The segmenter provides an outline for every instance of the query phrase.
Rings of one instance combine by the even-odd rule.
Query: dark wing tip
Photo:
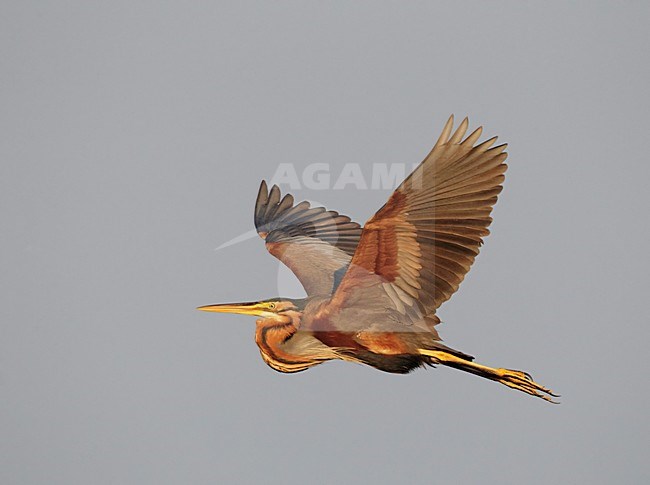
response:
[[[267,182],[263,180],[260,185],[254,212],[254,221],[257,232],[267,243],[290,239],[299,236],[315,238],[332,245],[350,255],[354,253],[362,230],[360,226],[348,217],[322,207],[311,207],[310,202],[304,201],[295,204],[294,197],[290,194],[282,195],[280,188],[276,184],[269,188]]]
[[[254,213],[254,222],[256,227],[259,228],[262,224],[266,207],[268,202],[269,195],[268,188],[266,181],[262,179],[256,200],[255,208]]]
[[[274,221],[277,222],[287,211],[293,207],[294,199],[291,194],[285,194],[283,197],[279,186],[275,184],[269,189],[267,182],[262,180],[257,197],[254,212],[254,222],[258,233],[265,234],[269,232],[273,229]]]

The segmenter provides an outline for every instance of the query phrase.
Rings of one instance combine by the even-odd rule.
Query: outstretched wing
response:
[[[330,295],[333,290],[336,272],[345,270],[355,252],[361,233],[361,227],[348,217],[321,207],[312,207],[305,201],[295,204],[293,198],[289,193],[282,197],[279,189],[275,184],[269,191],[266,182],[262,181],[257,198],[254,219],[258,234],[265,240],[268,251],[290,268],[297,277],[309,295]]]
[[[377,303],[390,318],[377,319],[371,323],[379,331],[395,330],[396,321],[435,332],[432,325],[438,322],[434,311],[455,292],[473,263],[485,236],[489,234],[490,214],[500,192],[506,169],[506,144],[492,147],[497,137],[475,146],[483,129],[479,128],[464,139],[469,124],[466,118],[452,135],[453,115],[446,124],[435,146],[426,158],[392,195],[387,202],[364,226],[360,241],[349,268],[329,304],[332,309],[337,308],[339,331],[351,326],[350,330],[361,331],[355,318],[349,319],[344,315],[355,315],[355,309],[371,302]]]

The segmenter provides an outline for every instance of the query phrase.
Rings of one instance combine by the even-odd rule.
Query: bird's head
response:
[[[217,304],[198,307],[198,310],[209,312],[232,313],[258,316],[264,318],[274,318],[278,316],[293,314],[302,314],[307,299],[294,299],[277,297],[277,298],[254,302]]]

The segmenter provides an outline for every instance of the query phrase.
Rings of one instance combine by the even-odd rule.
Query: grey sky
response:
[[[5,2],[0,7],[0,218],[0,482],[8,484],[345,483],[648,483],[649,388],[646,349],[650,336],[648,313],[648,130],[650,63],[649,5],[644,2],[446,2]],[[442,307],[440,332],[447,343],[487,364],[523,369],[564,396],[557,407],[485,380],[444,368],[397,376],[337,361],[294,376],[277,374],[263,364],[253,340],[254,318],[197,313],[197,305],[277,296],[278,265],[256,237],[214,252],[219,245],[251,229],[254,200],[261,178],[271,178],[279,164],[327,163],[336,174],[348,163],[414,163],[424,158],[451,112],[509,143],[509,167],[490,236],[460,291]],[[390,190],[359,190],[296,190],[295,197],[316,200],[363,223],[388,198]]]

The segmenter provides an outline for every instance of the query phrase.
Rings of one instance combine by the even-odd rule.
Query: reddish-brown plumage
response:
[[[284,361],[294,361],[295,357],[282,352],[280,344],[292,336],[296,331],[295,327],[290,322],[284,323],[260,319],[257,323],[255,338],[256,343],[266,353],[274,355],[276,359]]]
[[[403,211],[406,206],[406,196],[400,191],[398,190],[393,192],[393,193],[387,202],[375,214],[366,224],[371,224],[376,221],[382,221],[382,223],[391,219],[392,218],[396,218],[401,216]]]
[[[333,348],[343,348],[351,351],[358,350],[363,350],[365,349],[363,345],[355,340],[355,333],[338,331],[331,329],[333,330],[325,330],[313,331],[312,334],[321,342]]]
[[[313,359],[299,356],[284,350],[283,344],[289,340],[296,332],[296,328],[289,319],[285,324],[281,320],[266,319],[259,319],[257,323],[255,338],[256,343],[259,347],[261,355],[266,364],[278,371],[287,373],[298,372],[306,369],[321,362]]]
[[[371,273],[382,276],[386,281],[392,282],[399,273],[398,252],[399,248],[396,229],[400,225],[405,223],[404,209],[406,204],[406,198],[401,192],[395,191],[385,205],[365,224],[358,248],[352,259],[352,265],[360,267]]]
[[[368,332],[359,332],[356,336],[356,340],[364,346],[368,350],[374,353],[382,355],[396,355],[413,353],[412,346],[407,344],[407,340],[404,338],[404,334],[389,332],[376,332],[370,331]]]
[[[364,363],[386,372],[405,373],[419,366],[443,364],[498,381],[508,386],[548,400],[552,392],[533,382],[526,373],[490,368],[472,362],[473,357],[443,345],[435,328],[439,320],[435,312],[459,287],[478,253],[491,221],[490,214],[500,192],[506,169],[505,145],[493,147],[496,137],[477,145],[481,128],[465,137],[469,123],[466,118],[453,134],[453,116],[447,123],[435,146],[426,158],[396,190],[382,208],[362,228],[347,217],[303,202],[295,204],[292,195],[282,196],[277,185],[269,190],[265,182],[260,185],[255,210],[255,224],[269,251],[293,271],[307,292],[308,298],[299,300],[272,300],[250,305],[230,306],[230,310],[263,316],[257,324],[256,341],[266,363],[280,372],[296,372],[328,360],[339,359]]]

